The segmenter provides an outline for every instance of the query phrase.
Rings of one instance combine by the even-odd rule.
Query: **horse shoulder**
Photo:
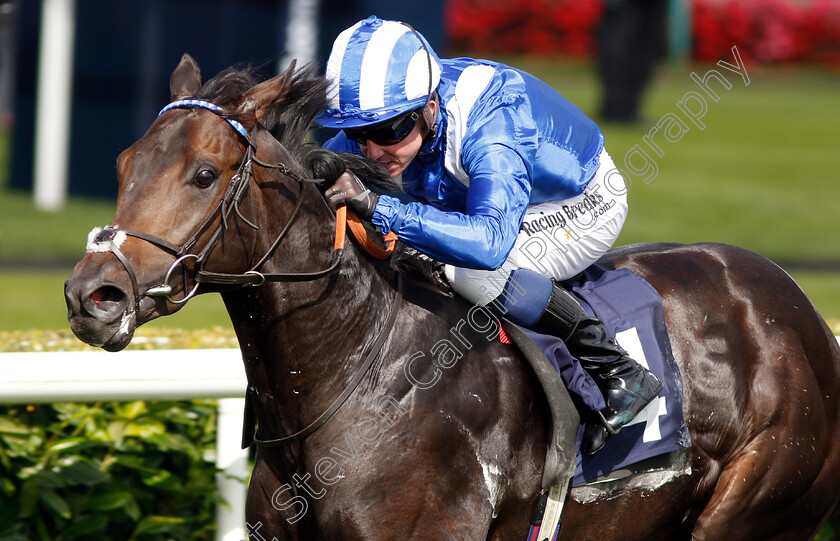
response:
[[[439,498],[457,497],[461,502],[457,507],[471,506],[485,509],[494,520],[494,528],[502,527],[506,520],[516,521],[529,514],[530,499],[538,493],[546,449],[545,427],[547,411],[537,392],[535,378],[515,347],[500,342],[498,324],[485,309],[414,284],[406,280],[404,318],[401,318],[400,338],[394,341],[402,346],[392,354],[396,361],[389,370],[392,381],[397,377],[401,404],[406,408],[405,423],[400,429],[410,436],[417,453],[414,460],[428,472],[437,472],[436,482],[441,486]],[[451,475],[454,467],[459,475]]]

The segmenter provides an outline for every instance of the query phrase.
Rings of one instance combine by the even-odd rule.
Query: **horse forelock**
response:
[[[260,121],[261,125],[270,131],[274,136],[289,152],[298,157],[303,156],[307,150],[303,144],[307,133],[317,115],[327,107],[326,94],[326,80],[321,76],[316,75],[316,66],[308,63],[294,72],[282,97]],[[239,102],[243,94],[264,80],[258,68],[252,66],[238,67],[233,66],[227,68],[203,84],[196,98],[208,101],[224,108],[233,107]]]
[[[218,106],[223,107],[236,103],[244,92],[256,85],[260,79],[257,68],[252,66],[238,67],[232,66],[225,69],[204,83],[195,97],[211,102]]]

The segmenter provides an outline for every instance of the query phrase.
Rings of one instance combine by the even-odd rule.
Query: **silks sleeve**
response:
[[[395,198],[385,195],[381,196],[373,217],[373,223],[381,228],[384,234],[393,230],[401,240],[440,261],[461,267],[490,270],[500,267],[513,247],[529,200],[531,184],[527,170],[520,155],[511,148],[498,144],[488,146],[469,164],[469,183],[465,212],[445,211],[428,204],[414,203],[402,204]]]

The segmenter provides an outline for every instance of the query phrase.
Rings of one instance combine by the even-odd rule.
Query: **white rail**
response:
[[[249,473],[247,451],[240,449],[244,395],[247,383],[239,349],[206,349],[202,350],[154,350],[113,353],[101,352],[0,353],[0,403],[19,404],[66,402],[153,400],[177,400],[219,398],[216,464],[223,472],[216,477],[217,486],[230,507],[218,506],[216,511],[217,525],[216,541],[240,541],[248,538],[244,529],[246,485],[237,479],[246,479]]]

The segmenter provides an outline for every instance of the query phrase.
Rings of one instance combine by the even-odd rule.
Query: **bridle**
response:
[[[272,256],[290,229],[302,207],[305,183],[321,183],[321,179],[307,179],[282,163],[272,164],[263,162],[256,157],[256,124],[252,135],[237,121],[223,116],[223,110],[215,104],[200,100],[181,100],[170,103],[162,109],[158,116],[174,108],[202,108],[213,112],[228,123],[246,142],[245,155],[236,173],[231,177],[224,195],[214,210],[196,231],[182,244],[178,245],[151,234],[126,228],[108,227],[92,232],[86,252],[109,251],[115,255],[125,268],[131,280],[135,298],[135,315],[140,313],[140,290],[133,267],[119,248],[121,244],[120,237],[132,236],[147,242],[176,257],[161,284],[147,289],[143,295],[153,297],[164,297],[176,304],[182,304],[194,296],[200,284],[218,284],[230,286],[260,286],[267,282],[298,282],[315,280],[329,275],[340,265],[344,251],[346,221],[346,207],[340,207],[336,213],[336,234],[331,265],[321,271],[305,273],[263,273],[259,270]],[[300,185],[297,201],[285,225],[261,259],[244,273],[218,273],[204,270],[205,263],[228,227],[228,222],[233,212],[246,224],[256,230],[260,228],[243,216],[238,208],[249,187],[254,165],[277,170]],[[246,398],[245,420],[243,430],[243,449],[252,442],[259,446],[278,447],[300,440],[319,429],[344,403],[358,386],[377,358],[394,325],[401,305],[402,291],[401,275],[397,272],[397,291],[389,316],[362,364],[354,373],[348,385],[326,410],[311,423],[295,433],[281,438],[260,439],[255,432],[250,386]],[[173,272],[179,265],[184,267],[184,298],[172,299],[172,288],[169,284]],[[222,224],[215,230],[206,246],[197,255],[190,252],[200,237],[205,234],[219,215]],[[195,285],[189,289],[186,262],[194,259],[196,270],[193,278]],[[250,435],[249,441],[245,442],[245,434]]]
[[[237,171],[230,179],[224,195],[214,210],[189,238],[180,246],[160,237],[132,229],[109,226],[94,233],[88,244],[87,252],[100,251],[111,251],[125,268],[131,280],[135,299],[134,312],[139,315],[140,309],[141,293],[134,269],[130,262],[120,250],[120,234],[144,240],[175,257],[161,284],[148,288],[141,296],[162,297],[175,304],[183,304],[195,295],[201,284],[213,284],[229,286],[259,286],[267,282],[293,282],[310,281],[327,276],[339,266],[343,253],[343,225],[336,227],[337,235],[331,263],[327,268],[316,272],[300,273],[264,273],[259,270],[272,256],[290,229],[302,207],[304,185],[308,183],[320,183],[320,179],[305,178],[282,163],[273,164],[265,163],[256,157],[256,134],[250,134],[240,122],[223,116],[223,110],[215,104],[200,100],[189,99],[172,102],[162,109],[158,116],[177,108],[201,108],[211,111],[227,122],[245,142],[245,154]],[[228,228],[231,215],[235,212],[237,217],[250,227],[259,231],[259,227],[243,216],[239,207],[247,192],[251,182],[254,165],[276,170],[299,184],[300,190],[296,203],[285,225],[261,259],[244,273],[222,273],[206,271],[204,265]],[[170,281],[177,267],[182,267],[184,274],[184,297],[179,299],[172,298],[173,290]],[[218,217],[222,217],[220,225],[212,234],[207,244],[197,253],[191,252],[197,241],[203,236]],[[194,270],[192,278],[193,286],[189,288],[188,263],[191,259]]]

